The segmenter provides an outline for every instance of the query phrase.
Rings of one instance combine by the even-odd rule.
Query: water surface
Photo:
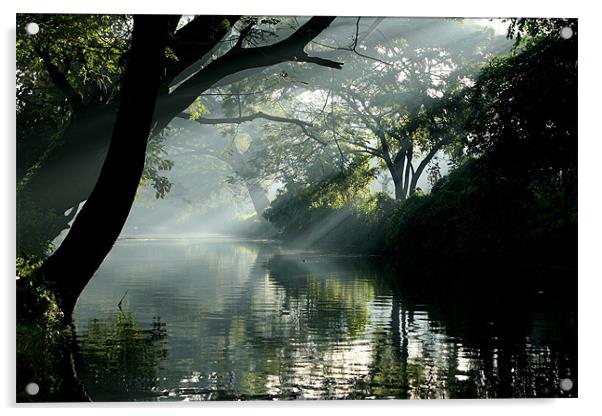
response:
[[[79,351],[75,369],[93,401],[140,400],[170,400],[432,398],[556,397],[576,395],[576,388],[567,393],[558,388],[561,378],[576,379],[576,317],[570,308],[560,308],[544,291],[533,291],[515,299],[503,294],[477,294],[460,288],[452,294],[427,285],[418,290],[399,283],[413,278],[378,266],[379,259],[329,254],[317,251],[285,249],[272,242],[249,241],[220,237],[193,239],[120,239],[79,300],[74,315]]]

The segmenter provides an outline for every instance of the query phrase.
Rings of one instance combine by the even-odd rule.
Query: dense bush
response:
[[[286,192],[281,193],[266,213],[266,218],[276,226],[285,240],[308,247],[325,246],[339,251],[384,254],[394,262],[413,268],[479,267],[485,265],[540,264],[570,266],[576,265],[576,203],[568,211],[561,202],[563,195],[561,190],[533,188],[526,186],[523,179],[503,175],[491,168],[487,157],[469,161],[436,184],[429,195],[416,195],[404,201],[395,202],[388,195],[382,193],[346,202],[337,206],[319,203],[322,186],[288,187]]]
[[[488,164],[488,159],[471,160],[439,182],[428,196],[413,197],[391,214],[387,228],[387,247],[390,252],[403,257],[404,263],[419,267],[433,268],[455,266],[466,268],[470,266],[495,265],[538,264],[576,266],[576,205],[567,216],[562,204],[557,203],[563,196],[561,191],[550,191],[544,192],[521,186],[519,181],[510,177],[498,175]]]

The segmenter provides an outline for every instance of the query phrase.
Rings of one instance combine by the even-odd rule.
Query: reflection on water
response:
[[[80,349],[85,352],[85,381],[93,380],[96,400],[118,400],[147,394],[155,388],[157,375],[156,367],[165,359],[167,351],[165,347],[166,331],[164,326],[159,319],[153,320],[149,330],[141,330],[131,314],[120,311],[114,315],[114,319],[106,319],[102,321],[95,319],[89,321],[85,329],[80,335]]]
[[[74,317],[80,352],[75,368],[92,400],[212,400],[302,398],[448,398],[471,397],[539,397],[576,396],[576,388],[565,394],[558,387],[561,378],[576,379],[576,314],[559,309],[540,292],[520,300],[498,294],[494,303],[485,297],[461,292],[446,296],[426,296],[424,291],[399,287],[391,277],[364,258],[285,250],[269,243],[215,238],[191,240],[120,240],[79,300]]]

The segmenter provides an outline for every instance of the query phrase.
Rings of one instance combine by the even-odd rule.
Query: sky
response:
[[[505,35],[507,31],[508,25],[508,23],[504,23],[499,19],[495,19],[485,18],[483,19],[476,19],[477,24],[484,26],[487,26],[493,28],[496,34],[501,35]]]

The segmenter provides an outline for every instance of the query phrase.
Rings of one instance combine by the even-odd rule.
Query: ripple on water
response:
[[[575,375],[575,346],[567,340],[574,339],[574,320],[560,318],[544,310],[510,317],[505,321],[503,310],[493,326],[486,324],[480,315],[469,310],[470,303],[457,304],[444,300],[433,304],[420,299],[420,293],[401,292],[383,272],[358,256],[336,256],[296,250],[281,250],[271,243],[217,238],[205,239],[156,239],[120,240],[79,299],[74,318],[80,354],[76,364],[83,383],[93,400],[212,400],[352,398],[505,397],[559,396],[557,380]]]

